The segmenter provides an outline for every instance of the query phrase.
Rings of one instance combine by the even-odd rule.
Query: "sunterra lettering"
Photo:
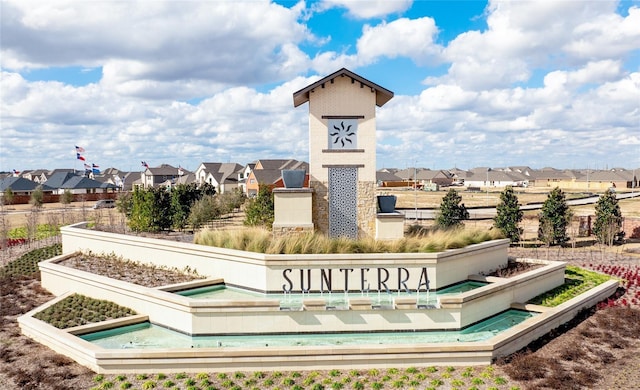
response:
[[[310,293],[313,279],[320,287],[318,291],[323,292],[340,292],[357,291],[366,292],[371,291],[371,279],[377,287],[373,290],[390,292],[389,284],[398,291],[404,290],[407,294],[411,292],[408,282],[411,278],[411,273],[409,269],[402,267],[393,269],[381,268],[350,268],[290,269],[283,270],[282,275],[285,282],[282,286],[283,292],[288,293],[297,292]],[[424,287],[424,292],[429,289],[428,269],[423,267],[420,272],[420,277],[415,292]],[[349,286],[352,275],[358,275],[359,286]]]

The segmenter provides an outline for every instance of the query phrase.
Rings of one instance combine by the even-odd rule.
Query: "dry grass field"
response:
[[[60,223],[64,217],[66,224],[70,221],[93,220],[97,217],[105,221],[123,223],[121,215],[114,209],[92,209],[93,202],[75,202],[65,209],[61,203],[45,204],[38,218],[38,224],[47,223],[51,220]],[[448,189],[433,192],[391,188],[377,191],[381,193],[396,195],[398,199],[396,206],[400,208],[438,208]],[[480,207],[494,207],[499,203],[501,190],[497,189],[490,189],[486,191],[474,192],[466,191],[464,187],[451,187],[456,189],[462,198],[462,202],[467,208]],[[31,211],[31,205],[10,205],[4,207],[5,211],[4,218],[8,229],[25,226]],[[546,200],[549,189],[539,188],[519,188],[515,191],[521,204],[541,203]],[[539,210],[525,211],[522,226],[524,230],[523,240],[533,240],[537,237],[538,217]],[[623,216],[640,218],[640,197],[630,199],[624,199],[619,202]],[[595,215],[595,204],[580,206],[570,206],[574,216]],[[471,220],[466,222],[468,227],[490,228],[493,223],[489,218],[484,220]],[[568,199],[580,198],[585,196],[585,192],[565,192]],[[430,225],[432,221],[418,221],[424,225]],[[576,232],[578,227],[573,227]]]
[[[392,189],[390,191],[384,190],[385,193],[392,194],[397,196],[397,207],[404,208],[413,208],[417,206],[419,208],[437,208],[446,194],[448,189],[433,192]],[[465,190],[464,187],[450,187],[455,189],[462,198],[462,202],[467,208],[478,207],[495,207],[500,201],[501,189],[491,189],[488,191],[470,192]],[[544,203],[551,189],[533,188],[526,189],[514,189],[521,205],[536,203]],[[640,217],[640,198],[624,199],[619,202],[623,215],[629,216]],[[594,205],[587,205],[585,206],[572,206],[575,215],[594,215]],[[584,197],[587,195],[583,192],[565,192],[567,200]]]
[[[434,192],[393,189],[389,191],[383,193],[397,195],[397,208],[438,208],[448,189]],[[462,202],[467,208],[480,207],[495,207],[500,201],[501,191],[492,188],[488,191],[472,192],[467,191],[462,187],[454,187],[462,198]],[[523,241],[535,240],[537,236],[539,210],[524,211],[524,218],[520,226],[524,229]],[[521,205],[544,202],[548,196],[549,190],[537,188],[519,189],[515,190]],[[640,217],[640,197],[620,200],[619,203],[623,217]],[[595,215],[595,204],[578,206],[571,206],[574,217]],[[490,218],[481,220],[470,220],[465,222],[468,227],[490,228],[493,222]],[[585,197],[585,192],[566,192],[567,200]],[[569,236],[575,236],[577,231],[577,221],[575,221],[569,232]],[[417,221],[423,225],[429,226],[433,221]]]

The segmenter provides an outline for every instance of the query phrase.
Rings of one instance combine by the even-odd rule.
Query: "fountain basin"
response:
[[[66,294],[77,293],[114,302],[143,314],[139,316],[65,330],[57,329],[31,316],[56,300],[19,317],[19,323],[24,334],[96,371],[105,373],[251,370],[359,368],[383,368],[408,366],[489,364],[494,358],[514,352],[574,317],[581,308],[589,307],[613,293],[619,284],[614,281],[606,283],[556,308],[544,309],[522,304],[530,299],[564,283],[564,263],[528,260],[543,263],[542,267],[508,278],[485,277],[480,274],[506,265],[508,240],[498,240],[440,253],[412,254],[297,255],[266,255],[94,231],[72,226],[61,228],[64,255],[40,263],[42,286],[63,299]],[[207,335],[257,335],[287,333],[305,336],[323,333],[396,333],[439,330],[458,331],[512,308],[524,309],[541,313],[484,341],[446,343],[372,344],[317,346],[194,348],[127,349],[107,350],[75,336],[147,321],[195,337]],[[339,310],[322,298],[304,299],[302,310],[283,310],[280,299],[193,299],[172,292],[219,284],[247,288],[262,294],[284,291],[295,293],[304,285],[311,291],[333,291],[343,286],[345,290],[363,293],[366,286],[388,282],[389,291],[395,294],[414,285],[435,291],[464,280],[490,283],[468,291],[439,296],[437,306],[421,304],[418,297],[394,297],[393,305],[374,305],[370,297],[349,297],[349,306]],[[196,269],[210,279],[159,288],[150,288],[66,267],[57,263],[77,250],[110,253],[157,266]]]

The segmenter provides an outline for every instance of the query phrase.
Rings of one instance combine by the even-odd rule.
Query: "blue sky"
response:
[[[83,167],[76,158],[74,145],[83,146],[87,163],[138,171],[142,160],[154,166],[166,163],[194,170],[201,162],[237,162],[243,164],[262,158],[295,158],[308,161],[307,106],[293,108],[292,93],[318,79],[344,67],[394,92],[396,97],[377,111],[377,168],[418,166],[438,169],[526,165],[536,168],[551,166],[558,168],[640,168],[640,4],[639,0],[619,1],[448,1],[374,0],[260,1],[40,1],[2,0],[1,18],[0,171]]]

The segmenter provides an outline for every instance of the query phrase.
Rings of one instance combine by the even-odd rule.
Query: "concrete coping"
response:
[[[397,211],[395,211],[391,213],[377,213],[376,216],[379,219],[403,219],[405,218],[404,214],[401,213]]]
[[[313,193],[315,192],[313,188],[308,187],[296,188],[291,188],[277,187],[279,188],[274,188],[273,191],[275,193]]]
[[[326,302],[324,299],[305,299],[307,300],[303,300],[303,309],[306,310],[326,310],[327,307]]]

